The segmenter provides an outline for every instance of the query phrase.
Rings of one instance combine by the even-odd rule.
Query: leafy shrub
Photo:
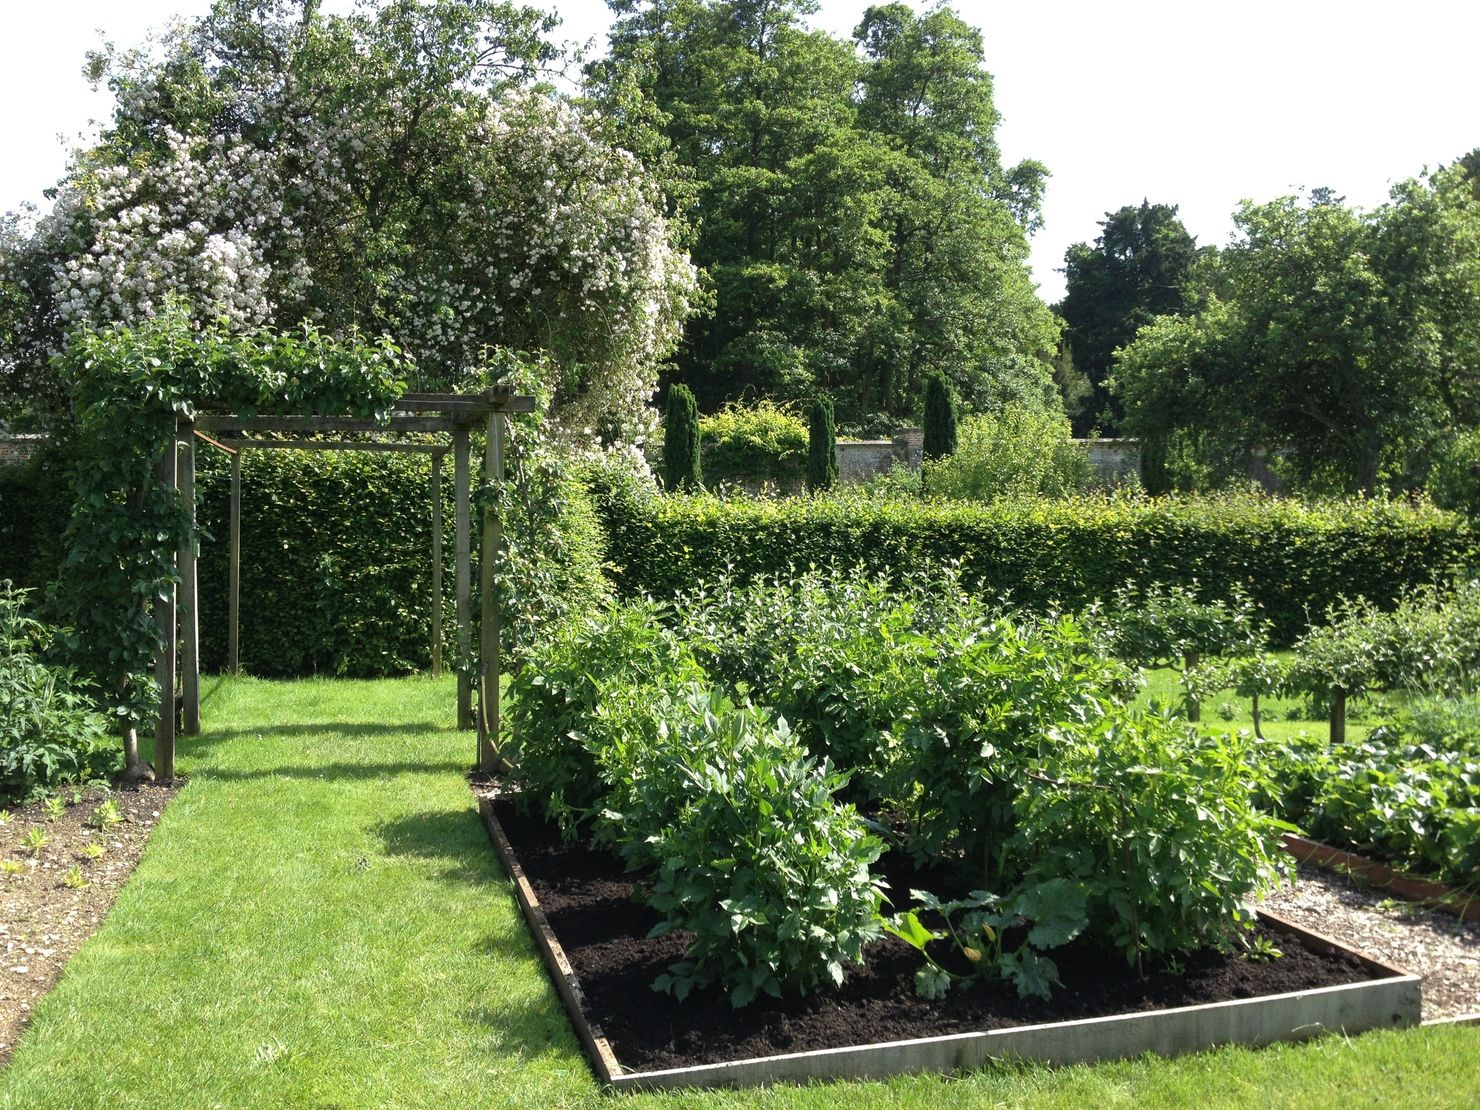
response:
[[[1031,761],[1040,759],[1055,724],[1098,716],[1109,702],[1128,691],[1129,677],[1123,667],[1103,654],[1078,621],[1068,616],[1044,619],[978,618],[957,622],[935,637],[926,666],[879,665],[892,736],[900,751],[887,770],[886,792],[910,811],[910,850],[923,860],[959,854],[975,882],[997,891],[1015,866],[1003,851],[1016,826],[1015,800],[1024,787],[1022,773]]]
[[[63,784],[109,778],[122,767],[122,749],[116,736],[110,734],[108,718],[92,709],[89,699],[78,689],[70,672],[40,662],[38,653],[52,631],[25,614],[26,591],[16,590],[8,580],[0,580],[0,804],[17,804],[35,799]]]
[[[1449,443],[1437,462],[1430,476],[1429,489],[1436,504],[1443,508],[1465,513],[1472,517],[1480,516],[1480,429],[1472,429],[1456,435]]]
[[[1024,406],[1009,406],[998,412],[973,415],[962,423],[956,449],[949,456],[925,463],[922,484],[932,498],[983,501],[1012,497],[1059,497],[1082,493],[1093,487],[1094,471],[1084,450],[1070,440],[1070,424],[1064,416]]]
[[[796,573],[809,567],[854,568],[891,577],[956,564],[967,587],[989,598],[1007,594],[1013,603],[1039,612],[1056,605],[1075,612],[1130,582],[1138,589],[1198,583],[1205,597],[1226,597],[1241,584],[1270,625],[1271,646],[1288,646],[1343,595],[1363,595],[1382,607],[1393,605],[1406,589],[1447,574],[1449,566],[1475,558],[1476,535],[1461,517],[1427,508],[1368,501],[1334,502],[1310,505],[1250,496],[1162,500],[1122,496],[989,504],[879,499],[836,491],[828,496],[777,500],[672,497],[644,500],[598,497],[619,594],[669,597],[696,584],[712,582],[728,567],[741,580]]]
[[[738,1008],[760,993],[807,992],[824,983],[842,984],[845,963],[861,963],[863,944],[879,937],[878,912],[883,890],[868,870],[883,848],[852,809],[833,800],[840,781],[808,756],[770,711],[734,704],[714,694],[704,712],[679,714],[680,727],[666,743],[640,750],[634,777],[639,782],[665,781],[673,808],[661,826],[645,826],[660,864],[649,902],[667,917],[659,932],[685,928],[693,935],[685,956],[654,984],[683,998],[693,987],[719,982]]]
[[[727,485],[750,490],[768,484],[784,492],[797,492],[805,479],[808,444],[807,428],[803,421],[789,409],[768,400],[748,405],[732,404],[700,420],[704,472],[710,484],[717,487]]]
[[[571,621],[556,627],[531,646],[524,665],[511,678],[509,688],[509,744],[504,754],[514,765],[514,778],[529,804],[536,800],[569,837],[609,802],[610,781],[601,774],[603,766],[616,767],[635,758],[635,749],[655,739],[662,724],[660,692],[702,681],[705,677],[689,649],[659,622],[659,609],[649,602],[606,607],[586,621]]]
[[[1143,711],[1121,706],[1095,718],[1054,727],[1029,775],[1034,787],[1017,792],[1015,800],[1016,831],[1012,845],[1027,862],[1019,890],[1066,879],[1086,885],[1086,936],[1112,945],[1139,968],[1146,954],[1173,955],[1211,945],[1227,947],[1254,919],[1246,904],[1275,880],[1274,851],[1279,824],[1257,809],[1255,791],[1248,778],[1249,742],[1239,737],[1205,738],[1162,710]]]
[[[938,583],[929,591],[918,582],[899,590],[882,578],[861,575],[829,577],[815,571],[792,580],[775,578],[744,584],[725,574],[711,587],[682,595],[674,604],[679,635],[694,648],[712,677],[734,692],[749,692],[782,715],[809,752],[874,783],[888,762],[892,741],[880,675],[917,666],[922,649],[934,652],[920,633],[937,628],[944,617],[941,609],[943,600],[968,601]]]

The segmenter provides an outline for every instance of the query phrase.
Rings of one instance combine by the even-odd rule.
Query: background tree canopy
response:
[[[616,16],[609,57],[588,70],[590,96],[629,128],[630,142],[652,164],[667,160],[689,183],[697,232],[692,254],[714,295],[713,311],[690,319],[675,360],[674,379],[691,385],[706,409],[741,395],[797,400],[822,390],[838,398],[840,420],[856,423],[875,413],[896,419],[917,412],[926,376],[946,372],[966,403],[978,407],[1010,400],[1057,406],[1049,358],[1057,345],[1057,323],[1037,296],[1026,266],[1028,233],[1035,227],[1046,170],[1032,161],[1004,168],[994,139],[998,120],[980,34],[945,6],[918,16],[904,3],[869,7],[849,43],[805,25],[815,6],[802,0],[610,0]]]
[[[1075,433],[1082,436],[1096,429],[1105,434],[1115,434],[1123,415],[1118,401],[1107,388],[1114,352],[1132,341],[1138,329],[1157,315],[1182,315],[1194,305],[1193,272],[1197,254],[1195,242],[1177,217],[1177,206],[1143,202],[1138,206],[1126,206],[1106,215],[1096,244],[1076,243],[1065,254],[1066,294],[1058,309],[1066,324],[1064,338],[1075,368],[1088,379],[1090,391],[1073,412]]]
[[[1190,317],[1162,316],[1145,326],[1116,358],[1112,388],[1125,404],[1125,431],[1143,437],[1154,451],[1184,449],[1215,478],[1242,452],[1265,447],[1295,485],[1318,491],[1374,491],[1418,486],[1432,458],[1459,429],[1475,426],[1480,414],[1480,201],[1461,163],[1394,187],[1389,202],[1370,213],[1352,209],[1325,190],[1242,207],[1234,218],[1240,235],[1210,270],[1207,306]]]

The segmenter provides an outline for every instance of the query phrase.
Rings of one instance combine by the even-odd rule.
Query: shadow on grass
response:
[[[564,1060],[577,1060],[589,1067],[579,1043],[570,1025],[563,1006],[551,987],[543,999],[501,1004],[497,1007],[478,1006],[467,1011],[466,1017],[472,1024],[487,1031],[491,1049],[500,1055],[512,1055],[524,1060],[558,1057]]]
[[[381,762],[284,764],[247,770],[227,767],[213,767],[192,772],[202,778],[218,781],[248,781],[277,778],[312,780],[332,779],[348,782],[378,780],[404,774],[464,775],[471,769],[471,760],[444,759],[400,760],[393,762]]]
[[[467,809],[421,811],[376,824],[369,829],[381,842],[386,855],[411,857],[446,863],[439,877],[468,882],[503,881],[505,877],[476,810],[470,805]]]
[[[429,733],[450,734],[459,732],[454,726],[434,721],[415,721],[391,723],[377,722],[335,721],[319,723],[266,724],[260,726],[208,727],[200,736],[180,737],[178,743],[208,743],[240,738],[263,738],[303,736],[341,736],[346,737]],[[469,729],[466,733],[471,751],[475,741],[473,732]]]

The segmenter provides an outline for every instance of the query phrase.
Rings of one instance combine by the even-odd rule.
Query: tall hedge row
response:
[[[250,452],[244,457],[241,610],[241,663],[249,673],[272,677],[317,674],[372,676],[409,673],[430,667],[431,559],[430,465],[426,456],[343,453]],[[23,466],[0,466],[0,578],[42,592],[58,571],[61,538],[71,508],[64,463],[49,456]],[[201,527],[205,533],[200,564],[202,667],[212,671],[225,668],[227,645],[229,460],[203,445],[197,453]],[[453,490],[450,460],[444,463],[444,627],[451,661],[453,573]],[[475,552],[480,529],[473,528]]]
[[[240,662],[248,673],[272,677],[319,674],[371,677],[415,672],[430,667],[431,508],[429,459],[421,455],[248,451],[243,460]],[[224,669],[227,651],[229,460],[204,446],[197,453],[201,527],[207,534],[200,560],[202,667],[210,671]],[[453,488],[450,459],[445,459],[442,489],[444,496],[444,636],[449,646],[453,638]]]
[[[1476,533],[1461,517],[1428,507],[1353,501],[1312,506],[1258,497],[1204,499],[1090,498],[986,503],[926,503],[843,495],[770,501],[671,496],[644,498],[599,490],[619,593],[664,595],[705,582],[730,566],[743,578],[809,566],[857,566],[892,575],[955,561],[975,588],[1030,606],[1078,607],[1108,597],[1122,584],[1192,584],[1205,599],[1218,598],[1241,584],[1260,606],[1278,644],[1291,643],[1340,596],[1362,595],[1379,604],[1392,603],[1403,589],[1445,575],[1477,558]]]
[[[19,587],[36,590],[42,588],[55,577],[61,558],[61,539],[70,511],[70,494],[60,466],[48,465],[48,455],[37,455],[24,464],[0,464],[0,580],[8,579]]]

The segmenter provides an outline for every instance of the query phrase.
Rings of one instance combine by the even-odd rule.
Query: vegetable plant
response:
[[[1087,884],[1060,879],[1041,883],[1006,900],[985,891],[974,891],[964,898],[943,902],[928,891],[912,890],[910,895],[924,913],[941,921],[942,930],[928,929],[915,909],[897,915],[883,923],[885,930],[919,950],[926,962],[916,976],[916,994],[937,1000],[953,985],[991,974],[1013,982],[1021,996],[1049,998],[1052,986],[1062,986],[1055,963],[1040,951],[1060,946],[1076,938],[1087,926]],[[932,943],[949,939],[970,971],[954,971],[939,963],[928,949]],[[1022,943],[1013,949],[1004,946],[1009,929],[1024,933]]]

